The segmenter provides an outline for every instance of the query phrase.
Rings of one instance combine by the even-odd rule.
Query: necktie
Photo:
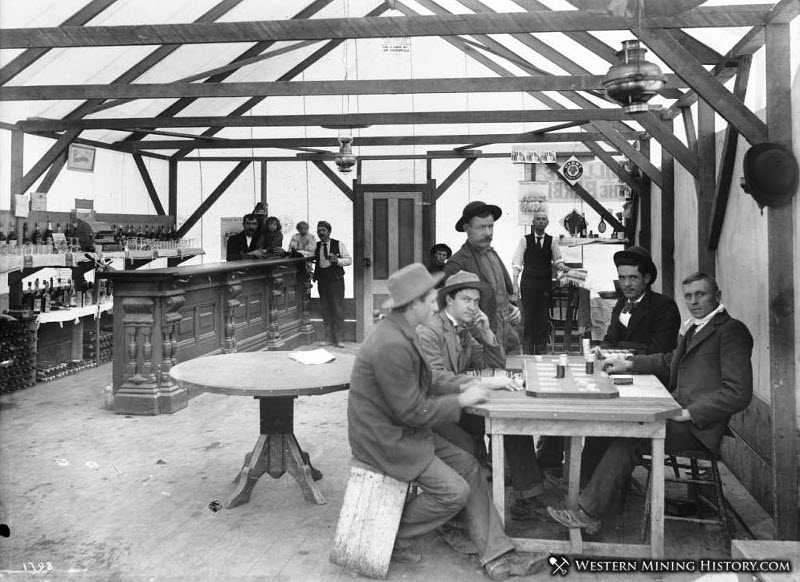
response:
[[[541,236],[537,236],[537,247],[540,249],[542,249],[542,238]]]
[[[461,347],[464,349],[468,346],[470,333],[467,329],[463,327],[459,327],[457,330]]]
[[[687,331],[685,335],[685,340],[687,346],[695,334],[697,328],[697,324],[693,324]]]
[[[633,313],[634,310],[636,305],[634,302],[628,300],[622,310],[622,313]]]
[[[328,251],[328,247],[326,242],[324,243],[323,244],[323,256],[326,260],[329,258]]]

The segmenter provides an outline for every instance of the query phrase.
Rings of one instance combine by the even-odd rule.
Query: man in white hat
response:
[[[480,302],[493,292],[490,286],[480,281],[476,274],[460,271],[446,279],[444,287],[439,290],[439,311],[429,324],[420,326],[417,330],[422,351],[433,373],[433,391],[439,395],[439,390],[450,390],[455,383],[458,391],[475,378],[465,373],[469,370],[480,370],[486,368],[504,368],[506,364],[505,352],[491,329],[487,315],[480,308]],[[533,438],[528,435],[508,435],[503,437],[516,499],[509,510],[514,519],[550,520],[545,505],[538,499],[543,491],[543,479],[537,463]],[[485,423],[483,417],[464,412],[457,423],[443,423],[434,428],[437,433],[471,453],[479,460],[487,459],[485,443]],[[510,378],[485,378],[500,387],[513,390],[520,388]]]
[[[514,575],[527,575],[544,565],[545,556],[517,553],[505,533],[499,516],[493,504],[487,483],[472,455],[433,432],[432,428],[443,422],[455,422],[460,418],[462,408],[485,401],[490,396],[487,388],[479,379],[466,386],[463,391],[451,390],[449,394],[437,397],[431,393],[432,375],[420,351],[415,329],[418,325],[429,323],[436,310],[437,293],[434,287],[443,275],[432,276],[422,264],[414,263],[392,274],[388,281],[389,298],[383,307],[392,309],[390,315],[378,324],[357,354],[351,378],[348,406],[349,441],[354,457],[401,481],[415,481],[421,490],[404,508],[393,553],[393,561],[418,562],[422,557],[412,549],[412,540],[434,530],[463,510],[468,533],[477,548],[481,564],[492,580],[502,580]]]

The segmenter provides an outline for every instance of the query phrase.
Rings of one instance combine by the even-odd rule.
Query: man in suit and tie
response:
[[[651,285],[656,281],[657,271],[649,252],[642,247],[634,246],[613,255],[623,296],[613,308],[610,324],[601,346],[609,348],[630,349],[639,354],[651,354],[672,352],[676,345],[676,339],[680,325],[680,315],[676,303],[668,297],[651,290]]]
[[[725,429],[732,415],[745,409],[752,399],[752,372],[751,359],[753,339],[746,326],[729,315],[721,301],[721,293],[713,277],[697,272],[683,280],[683,297],[692,316],[683,326],[684,332],[678,339],[674,352],[634,356],[630,359],[613,358],[608,362],[610,372],[628,372],[650,374],[669,374],[668,388],[677,402],[683,407],[681,415],[667,421],[664,447],[667,454],[676,451],[698,449],[718,454]],[[568,527],[583,528],[589,533],[597,531],[611,498],[630,476],[642,453],[647,451],[649,440],[619,438],[612,440],[579,499],[579,507],[575,510],[547,508],[555,520]]]
[[[493,293],[492,288],[472,273],[460,271],[446,279],[438,297],[439,311],[428,324],[417,328],[421,350],[433,373],[434,389],[437,394],[458,393],[475,377],[465,373],[469,370],[480,370],[486,368],[504,368],[506,363],[505,352],[490,327],[488,316],[480,309],[480,302]],[[525,435],[507,435],[504,439],[516,499],[509,509],[513,518],[548,520],[545,507],[539,499],[543,489],[543,480],[537,464],[533,437]],[[481,416],[463,413],[458,421],[441,423],[434,428],[437,433],[471,453],[479,460],[486,461],[487,455],[484,440],[485,435],[484,420]],[[498,377],[484,379],[509,389],[519,389],[511,379]]]
[[[245,214],[242,221],[243,231],[228,238],[226,246],[226,261],[232,261],[250,258],[255,258],[246,254],[256,249],[257,239],[255,235],[258,225],[256,218],[253,214]]]
[[[344,245],[338,240],[330,238],[332,227],[328,221],[319,221],[317,227],[317,233],[320,239],[317,243],[315,252],[316,266],[312,279],[317,282],[323,320],[327,341],[332,345],[343,348],[344,320],[344,267],[352,264],[352,259]]]

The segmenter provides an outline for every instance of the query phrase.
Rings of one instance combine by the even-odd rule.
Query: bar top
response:
[[[314,259],[304,257],[290,258],[282,258],[220,262],[200,265],[184,266],[138,270],[131,270],[109,271],[102,273],[103,277],[111,280],[161,278],[182,277],[238,271],[298,264]]]

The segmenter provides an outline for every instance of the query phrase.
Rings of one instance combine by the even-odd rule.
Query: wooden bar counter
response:
[[[113,282],[114,306],[113,310],[114,324],[113,404],[115,412],[126,414],[154,414],[172,413],[187,406],[188,394],[186,389],[175,384],[168,373],[175,364],[205,355],[265,349],[285,350],[313,342],[314,329],[308,318],[308,304],[305,291],[308,278],[303,257],[225,262],[196,266],[108,272],[101,275]]]

